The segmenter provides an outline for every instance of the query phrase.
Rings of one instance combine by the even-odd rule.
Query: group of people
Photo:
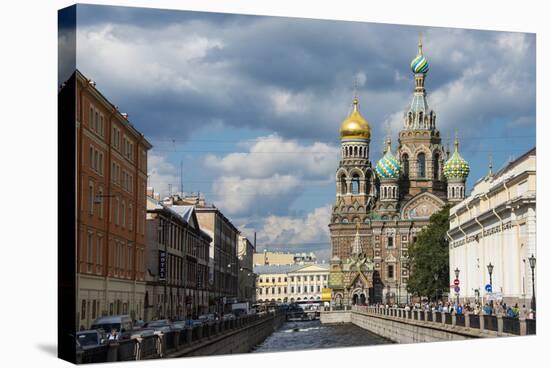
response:
[[[483,306],[479,303],[475,302],[458,303],[438,301],[440,302],[411,303],[402,305],[395,304],[391,306],[387,304],[384,305],[378,304],[379,307],[392,308],[403,308],[407,311],[414,310],[421,310],[442,312],[449,313],[463,314],[466,312],[477,315],[481,315],[481,312],[486,315],[498,315],[512,318],[535,319],[535,310],[528,308],[523,304],[521,309],[517,303],[512,306],[500,301],[493,302],[493,301],[486,302]]]

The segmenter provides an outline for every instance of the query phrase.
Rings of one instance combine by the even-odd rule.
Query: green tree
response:
[[[423,297],[427,297],[431,300],[435,300],[441,297],[442,291],[449,289],[449,255],[448,242],[446,233],[449,228],[449,210],[450,206],[447,206],[431,216],[429,225],[420,231],[415,242],[409,246],[409,264],[410,274],[407,288],[410,293]]]

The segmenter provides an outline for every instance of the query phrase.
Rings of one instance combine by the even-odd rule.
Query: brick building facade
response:
[[[137,319],[143,316],[145,289],[145,264],[144,255],[146,230],[145,225],[147,171],[147,152],[153,146],[131,125],[127,115],[122,113],[100,93],[93,82],[77,71],[76,103],[77,179],[77,207],[76,212],[78,232],[77,241],[77,325],[87,327],[99,316],[105,315],[128,314]]]

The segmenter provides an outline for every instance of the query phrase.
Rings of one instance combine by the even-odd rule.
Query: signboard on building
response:
[[[166,280],[166,251],[162,250],[159,250],[159,280],[164,281]]]
[[[332,289],[330,288],[323,288],[322,290],[321,299],[323,301],[331,302],[332,293]]]

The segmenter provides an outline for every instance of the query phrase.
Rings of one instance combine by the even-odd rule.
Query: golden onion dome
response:
[[[353,101],[353,110],[349,116],[342,122],[340,129],[340,136],[342,139],[347,138],[357,138],[370,139],[371,133],[369,124],[365,118],[360,114],[358,106],[359,102],[356,96]]]

